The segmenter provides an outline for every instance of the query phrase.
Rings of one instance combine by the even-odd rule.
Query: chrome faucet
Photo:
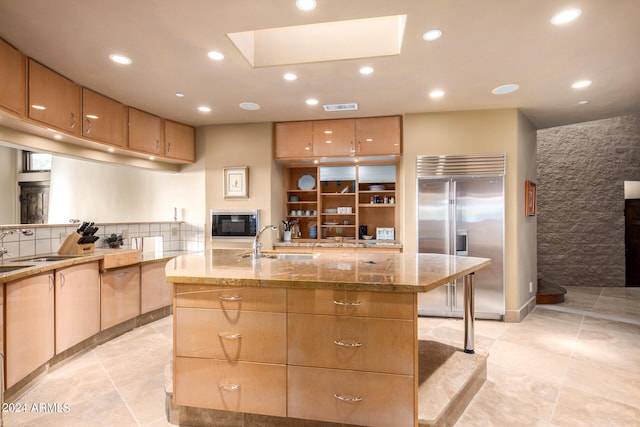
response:
[[[253,244],[252,251],[253,256],[255,259],[260,258],[260,250],[262,245],[259,241],[260,238],[263,232],[269,229],[276,231],[278,230],[278,227],[274,225],[268,225],[263,227],[262,227],[260,231],[256,234]]]
[[[17,232],[21,233],[26,236],[30,236],[33,235],[33,231],[28,229],[13,229],[6,231],[2,231],[0,234],[0,244],[6,236],[13,234]],[[5,254],[9,254],[8,250],[2,247],[0,247],[0,258],[2,258]]]

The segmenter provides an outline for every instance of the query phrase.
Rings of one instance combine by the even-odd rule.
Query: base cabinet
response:
[[[172,301],[172,285],[166,281],[165,268],[166,262],[147,264],[141,265],[140,286],[141,314],[147,313],[154,310],[171,305]]]
[[[55,271],[55,346],[57,354],[92,336],[100,331],[100,283],[98,262],[81,264]]]
[[[133,318],[140,314],[140,266],[135,266],[112,270],[106,272],[101,274],[101,300],[100,298],[101,315],[100,328],[103,330]]]
[[[6,336],[6,388],[10,387],[29,374],[47,362],[54,354],[54,279],[52,274],[45,273],[10,282],[5,284]]]

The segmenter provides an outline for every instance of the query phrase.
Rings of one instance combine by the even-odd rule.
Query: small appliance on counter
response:
[[[100,238],[94,234],[98,231],[99,227],[95,226],[93,222],[83,222],[77,230],[67,236],[57,252],[60,255],[80,255],[95,252],[95,242]]]

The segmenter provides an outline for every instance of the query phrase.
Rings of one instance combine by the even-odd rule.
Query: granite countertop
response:
[[[116,256],[125,255],[138,252],[137,250],[127,249],[118,249],[98,248],[92,253],[75,256],[62,257],[56,253],[35,255],[35,256],[13,259],[4,260],[0,261],[0,283],[16,280],[37,274],[88,262],[105,260],[105,256]],[[161,251],[157,252],[141,253],[139,257],[133,259],[135,260],[134,264],[144,264],[167,261],[177,256],[192,253],[188,251]],[[53,260],[47,261],[31,261],[27,259],[51,258]],[[19,267],[15,269],[7,269],[7,267]]]
[[[291,242],[285,242],[279,241],[273,243],[273,247],[279,247],[283,248],[290,247],[296,247],[309,248],[310,251],[314,248],[388,248],[401,249],[403,248],[402,244],[395,241],[373,240],[368,241],[358,240],[344,240],[341,242],[300,242],[293,238]]]
[[[251,258],[246,250],[212,249],[199,254],[178,256],[168,263],[165,269],[168,282],[209,285],[311,288],[408,292],[425,292],[489,265],[490,259],[436,254],[422,254],[414,255],[388,252],[380,253],[372,252],[360,253],[322,252],[312,259],[278,259],[262,258],[255,260]],[[276,254],[281,252],[270,252]]]

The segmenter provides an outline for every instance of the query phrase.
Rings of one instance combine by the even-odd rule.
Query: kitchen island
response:
[[[419,357],[417,331],[417,293],[427,292],[452,280],[464,277],[468,312],[464,351],[473,352],[473,273],[489,264],[488,259],[431,254],[359,253],[284,254],[280,252],[264,252],[257,260],[249,253],[236,250],[210,250],[201,255],[184,255],[171,260],[166,267],[167,281],[174,283],[174,338],[172,402],[174,406],[226,411],[225,416],[247,413],[278,417],[280,426],[285,418],[308,419],[333,423],[378,426],[418,426]]]

